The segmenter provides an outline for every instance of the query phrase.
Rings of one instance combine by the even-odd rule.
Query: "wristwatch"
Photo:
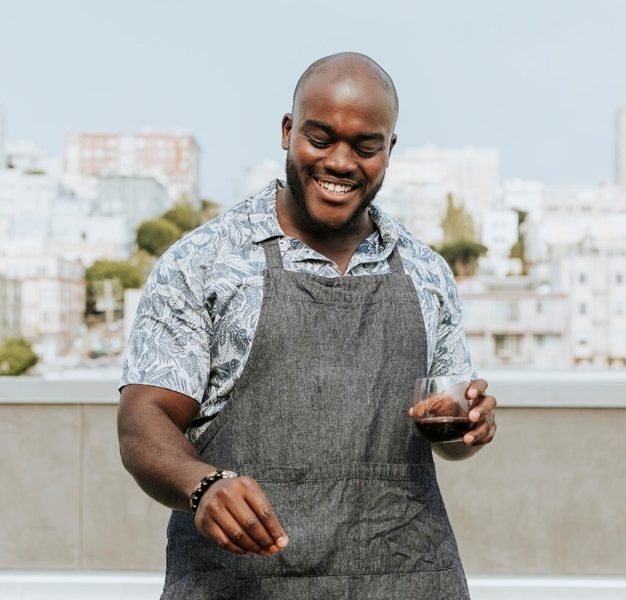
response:
[[[190,507],[193,514],[195,515],[201,499],[210,486],[221,479],[229,479],[239,477],[236,472],[229,470],[217,470],[214,474],[203,477],[190,495]]]

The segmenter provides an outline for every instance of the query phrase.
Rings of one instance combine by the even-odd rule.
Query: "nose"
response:
[[[352,149],[348,143],[340,142],[333,146],[324,163],[326,169],[338,174],[344,174],[352,172],[355,170],[355,163]]]

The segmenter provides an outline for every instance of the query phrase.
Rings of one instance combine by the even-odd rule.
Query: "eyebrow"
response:
[[[308,119],[303,124],[304,128],[319,128],[331,137],[336,137],[336,132],[334,128],[326,123],[313,119]],[[385,136],[378,132],[361,132],[354,137],[359,141],[374,140],[384,142]]]

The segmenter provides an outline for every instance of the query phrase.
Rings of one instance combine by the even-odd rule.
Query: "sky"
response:
[[[281,116],[290,110],[292,91],[301,72],[316,58],[347,49],[368,54],[383,66],[394,79],[400,99],[397,151],[429,143],[443,147],[473,146],[500,149],[502,179],[520,178],[555,183],[595,183],[614,179],[615,109],[626,104],[626,2],[619,0],[319,0],[311,3],[293,1],[126,0],[0,0],[0,104],[9,140],[30,139],[49,154],[61,154],[67,131],[191,130],[201,146],[201,195],[230,206],[242,195],[244,169],[267,158],[284,161],[280,143]]]

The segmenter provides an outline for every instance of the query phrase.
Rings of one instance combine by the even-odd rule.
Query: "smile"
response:
[[[356,186],[346,185],[348,184],[340,184],[332,182],[326,181],[315,180],[318,185],[324,190],[331,193],[339,195],[348,193],[352,191]]]

